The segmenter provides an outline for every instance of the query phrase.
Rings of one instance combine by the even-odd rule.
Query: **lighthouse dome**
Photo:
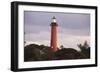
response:
[[[52,22],[56,23],[56,19],[54,15],[52,18]]]

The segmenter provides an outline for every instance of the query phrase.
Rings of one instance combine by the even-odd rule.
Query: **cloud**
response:
[[[83,36],[75,35],[75,36],[67,34],[59,34],[58,37],[58,46],[60,47],[62,45],[67,48],[72,48],[79,49],[77,45],[78,44],[83,44],[85,40],[86,41],[88,42],[89,45],[90,43],[90,36]]]
[[[79,43],[83,44],[85,40],[89,43],[87,44],[90,44],[90,36],[84,36],[74,35],[62,33],[59,33],[57,39],[58,37],[58,42],[57,43],[59,48],[61,45],[62,45],[67,48],[76,48],[78,51],[79,49],[77,46],[77,44],[81,44]],[[30,43],[28,42],[39,44],[43,44],[49,46],[50,46],[50,32],[42,31],[42,32],[35,34],[31,34],[33,33],[25,35],[25,39],[28,40],[25,42]]]
[[[29,32],[35,31],[36,31],[36,32],[41,30],[44,29],[48,28],[50,25],[52,16],[56,16],[56,19],[59,27],[61,27],[65,29],[73,29],[71,30],[75,29],[79,29],[85,31],[85,30],[90,31],[90,15],[89,14],[85,14],[73,13],[57,13],[43,12],[37,12],[29,11],[25,11],[24,14],[25,15],[24,18],[25,27],[26,33],[28,29],[32,30]],[[40,30],[37,30],[38,29]]]
[[[24,16],[25,32],[25,41],[28,43],[26,44],[31,43],[35,43],[42,44],[50,46],[50,33],[51,35],[50,28],[51,26],[50,25],[52,16],[55,16],[57,21],[58,27],[58,46],[63,45],[68,48],[68,47],[73,48],[78,48],[77,45],[78,43],[82,43],[86,40],[87,40],[89,44],[90,42],[90,15],[88,14],[72,13],[60,13],[52,12],[54,13],[48,12],[38,12],[30,11],[26,11],[24,12]]]
[[[61,34],[62,33],[75,36],[77,35],[82,36],[90,36],[90,30],[78,29],[71,29],[67,28],[69,29],[66,28],[58,27],[58,33]]]

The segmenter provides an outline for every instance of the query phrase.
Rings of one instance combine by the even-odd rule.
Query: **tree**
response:
[[[83,45],[81,44],[76,45],[82,50],[82,49],[86,49],[90,47],[89,46],[86,40]]]
[[[86,40],[83,45],[81,44],[76,45],[81,49],[81,53],[86,57],[84,58],[90,58],[90,48],[87,42]]]
[[[86,49],[89,48],[89,46],[86,40],[83,45],[85,49],[86,47]]]
[[[62,49],[65,47],[62,45],[59,47]]]
[[[32,44],[25,46],[24,49],[24,61],[38,61],[51,60],[53,59],[53,53],[50,48],[50,47],[42,45]]]
[[[60,60],[67,59],[81,59],[85,56],[83,55],[79,52],[73,48],[65,48],[63,49],[62,49],[56,52],[55,55],[56,55],[56,59]]]

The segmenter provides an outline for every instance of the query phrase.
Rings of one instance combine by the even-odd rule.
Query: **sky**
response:
[[[75,48],[76,50],[80,49],[77,47],[77,44],[81,44],[79,43],[83,44],[85,40],[86,41],[87,41],[89,45],[90,41],[90,14],[76,13],[69,13],[53,12],[45,12],[29,11],[24,11],[24,26],[25,24],[24,29],[25,34],[24,37],[25,35],[24,41],[25,39],[26,43],[25,45],[31,44],[33,43],[42,45],[41,44],[48,46],[50,46],[50,41],[51,31],[50,33],[51,28],[50,24],[51,24],[52,17],[54,16],[56,17],[57,25],[58,23],[57,32],[57,44],[59,48],[62,45],[67,48]]]

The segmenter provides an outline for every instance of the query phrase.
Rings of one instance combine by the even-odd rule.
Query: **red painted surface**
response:
[[[51,24],[51,42],[50,46],[51,44],[50,48],[51,46],[52,51],[54,51],[54,52],[58,50],[57,43],[57,25],[58,27],[57,23],[53,22]]]

